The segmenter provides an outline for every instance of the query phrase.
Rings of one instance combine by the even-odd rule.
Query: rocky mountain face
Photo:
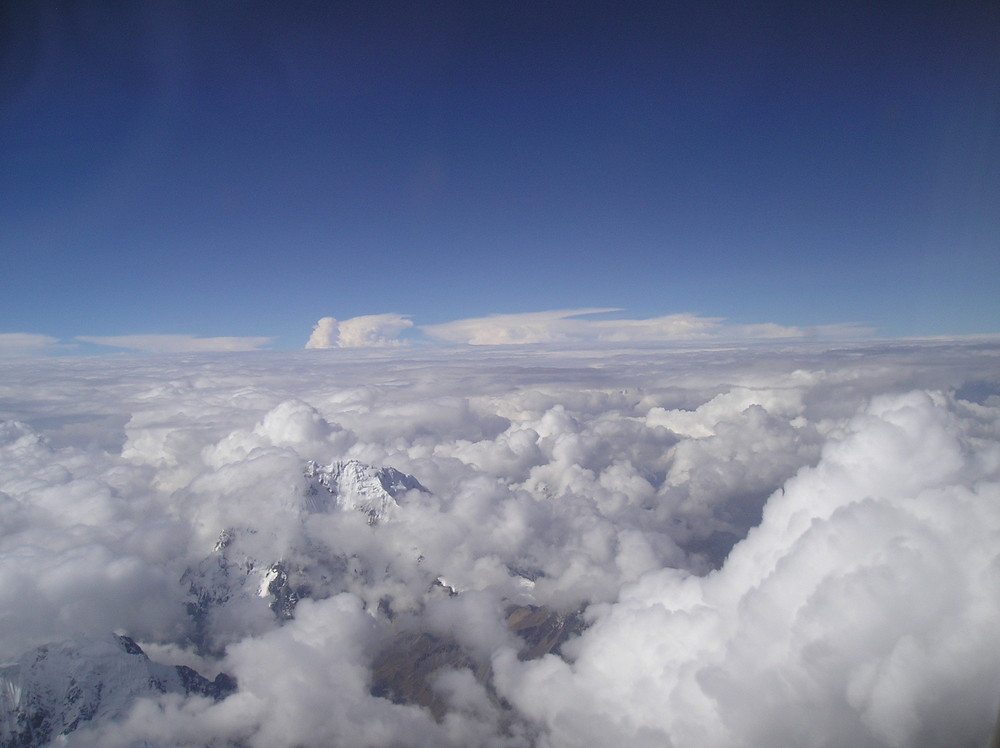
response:
[[[507,610],[506,624],[508,629],[522,640],[523,645],[517,656],[523,660],[532,660],[550,653],[560,654],[560,648],[569,638],[582,632],[584,627],[582,618],[577,614],[561,614],[544,606],[524,605],[512,607]]]
[[[491,697],[500,702],[491,685],[492,673],[489,662],[478,659],[453,639],[421,631],[407,631],[398,633],[374,660],[371,694],[403,704],[415,704],[429,709],[436,719],[441,720],[445,713],[445,705],[433,687],[433,676],[441,670],[462,668],[471,670],[477,681],[484,685]],[[550,653],[558,654],[563,643],[583,630],[582,621],[577,614],[563,614],[543,606],[524,605],[510,607],[506,613],[506,627],[523,641],[523,645],[519,652],[520,659],[535,659]]]
[[[268,543],[259,537],[265,530],[266,522],[261,522],[259,527],[251,526],[227,529],[222,532],[211,554],[185,572],[181,581],[191,592],[188,607],[193,629],[191,640],[201,654],[220,654],[222,647],[211,637],[212,619],[226,610],[249,612],[266,605],[279,620],[290,619],[299,600],[310,597],[324,597],[350,569],[350,559],[312,540],[303,537],[294,558],[277,557],[267,552]],[[390,467],[376,467],[354,460],[336,461],[324,466],[311,461],[306,464],[302,506],[305,515],[343,511],[357,511],[366,515],[370,527],[390,520],[400,498],[410,490],[429,493],[415,478]]]
[[[220,674],[211,682],[187,666],[170,666],[151,661],[137,644],[126,636],[110,634],[104,637],[73,639],[40,647],[25,653],[14,662],[0,666],[0,745],[12,748],[31,748],[44,745],[60,736],[70,734],[86,721],[109,719],[123,716],[138,698],[165,693],[195,694],[219,700],[235,690],[236,684],[228,675]]]

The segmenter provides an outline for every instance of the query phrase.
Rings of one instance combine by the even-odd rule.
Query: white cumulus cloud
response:
[[[338,322],[334,317],[322,317],[316,324],[305,348],[311,349],[385,347],[400,345],[399,334],[413,326],[412,322],[407,316],[393,313],[372,315],[363,315]]]
[[[785,341],[775,345],[631,349],[617,342],[552,352],[536,348],[406,347],[329,356],[271,351],[238,356],[9,359],[0,364],[0,663],[47,642],[117,631],[135,638],[154,659],[236,677],[238,690],[221,701],[170,693],[138,700],[116,721],[83,722],[66,740],[74,746],[192,745],[525,746],[924,746],[985,745],[1000,696],[1000,385],[997,341],[912,341],[857,344]],[[397,485],[392,512],[374,524],[306,475],[308,463],[395,467],[427,490]]]

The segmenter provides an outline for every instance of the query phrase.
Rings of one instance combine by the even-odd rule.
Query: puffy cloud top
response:
[[[412,320],[403,315],[387,313],[375,315],[365,315],[352,318],[339,322],[333,317],[322,317],[316,324],[305,348],[310,349],[385,347],[402,344],[397,335],[413,326]]]
[[[818,345],[708,351],[576,350],[558,355],[531,350],[399,348],[334,357],[269,352],[191,359],[17,360],[0,364],[0,661],[13,661],[35,646],[83,635],[129,634],[157,661],[234,675],[238,691],[219,702],[177,692],[140,698],[117,719],[83,723],[67,739],[77,746],[185,745],[738,746],[941,746],[985,744],[1000,695],[1000,404],[995,343],[910,343],[824,348]],[[395,467],[428,490],[394,486],[392,512],[375,524],[349,501],[333,501],[306,473],[309,462]],[[386,320],[358,323],[359,337],[397,334]],[[339,341],[344,323],[319,334]]]

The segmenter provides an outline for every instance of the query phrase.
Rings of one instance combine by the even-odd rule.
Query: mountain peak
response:
[[[334,497],[337,506],[346,509],[354,509],[367,514],[369,525],[374,525],[390,516],[398,505],[396,498],[408,491],[415,490],[425,493],[430,493],[416,478],[391,467],[375,467],[352,459],[344,461],[336,461],[324,466],[312,461],[307,464],[305,475],[311,482],[309,496],[315,497],[313,511],[322,511],[325,507],[318,489],[322,488]]]
[[[303,535],[297,552],[289,556],[287,547],[279,548],[268,531],[266,517],[256,517],[257,525],[225,528],[220,534],[212,552],[198,563],[188,567],[180,581],[189,588],[188,611],[192,620],[191,641],[199,652],[219,653],[226,643],[214,637],[215,618],[222,609],[241,609],[241,614],[225,619],[245,621],[248,627],[241,632],[249,634],[256,618],[248,613],[266,604],[280,621],[292,618],[297,602],[304,596],[321,597],[349,568],[348,558]],[[303,515],[352,510],[363,512],[372,527],[388,519],[399,506],[396,500],[410,491],[429,492],[417,479],[391,467],[377,467],[354,460],[343,460],[324,465],[309,460],[304,469],[307,486],[304,492]],[[310,560],[303,563],[303,554]]]

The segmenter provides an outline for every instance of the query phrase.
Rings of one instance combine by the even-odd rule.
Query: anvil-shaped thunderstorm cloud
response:
[[[640,350],[379,350],[13,361],[0,365],[0,658],[7,663],[38,646],[82,636],[128,635],[155,661],[233,676],[238,688],[221,700],[176,691],[141,696],[112,718],[81,722],[63,741],[77,746],[692,746],[984,746],[1000,697],[1000,349],[989,343],[927,343],[842,347]],[[358,511],[339,503],[325,485],[352,471],[362,480],[396,481]]]

